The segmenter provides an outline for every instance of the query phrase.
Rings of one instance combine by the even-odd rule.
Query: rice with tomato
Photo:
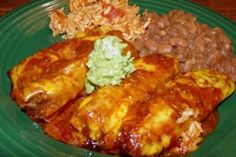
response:
[[[63,9],[59,9],[55,10],[50,13],[50,27],[53,32],[53,35],[63,34],[63,37],[66,39],[75,37],[82,32],[90,30],[98,29],[105,32],[111,30],[120,30],[123,34],[124,39],[131,41],[133,41],[145,32],[145,27],[147,27],[148,23],[142,23],[140,19],[140,15],[138,15],[139,7],[133,6],[128,5],[128,0],[70,0],[69,5],[70,12],[67,16]]]

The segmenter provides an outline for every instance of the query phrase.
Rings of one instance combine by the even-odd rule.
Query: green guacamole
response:
[[[96,40],[93,50],[89,56],[87,64],[89,70],[87,74],[86,84],[85,85],[87,94],[88,93],[92,93],[97,87],[101,87],[111,85],[119,85],[124,78],[129,74],[133,72],[135,69],[133,62],[133,57],[132,59],[131,55],[129,51],[125,56],[123,52],[127,45],[123,43],[122,44],[122,40],[115,36],[106,36],[106,37]]]

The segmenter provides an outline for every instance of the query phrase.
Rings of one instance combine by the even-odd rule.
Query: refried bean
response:
[[[157,13],[149,12],[145,12],[142,18],[142,22],[149,23],[145,33],[134,41],[134,45],[139,52],[139,56],[143,56],[154,53],[163,53],[174,56],[179,62],[181,71],[183,73],[193,70],[205,68],[211,69],[223,73],[228,74],[229,77],[236,82],[236,59],[232,52],[232,44],[230,40],[219,27],[211,28],[205,24],[201,24],[196,21],[196,17],[188,13],[181,11],[175,10],[163,15],[158,15]]]

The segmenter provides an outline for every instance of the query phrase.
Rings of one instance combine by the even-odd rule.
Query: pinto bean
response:
[[[176,46],[187,47],[188,45],[187,41],[184,39],[180,37],[172,37],[172,39],[171,37],[169,41],[172,46]]]
[[[157,52],[162,53],[170,53],[172,50],[172,46],[167,43],[163,43],[165,42],[158,44],[158,47]]]
[[[141,37],[137,39],[139,42],[134,42],[135,47],[137,48],[141,56],[147,55],[153,53],[165,53],[173,56],[179,61],[180,65],[180,71],[183,73],[196,69],[207,68],[228,74],[230,78],[236,82],[236,58],[232,52],[232,43],[221,28],[212,28],[205,24],[201,24],[197,22],[196,17],[190,14],[186,13],[182,11],[175,10],[163,15],[159,15],[155,13],[147,13],[141,18],[143,22],[150,20],[150,23],[147,27],[146,31]]]
[[[154,41],[155,40],[149,39],[145,41],[144,42],[145,47],[152,51],[157,51],[158,46],[156,42]]]
[[[196,62],[194,58],[191,59],[186,61],[183,69],[184,72],[187,72],[192,70]]]
[[[223,65],[224,69],[226,73],[231,73],[233,69],[233,67],[230,62],[224,62]]]
[[[138,50],[144,49],[143,48],[144,44],[143,46],[142,41],[143,40],[138,40],[140,39],[136,40],[135,40],[133,44]]]
[[[187,24],[186,22],[184,26],[187,28],[188,32],[194,34],[196,32],[197,28],[196,24],[193,22],[187,22]]]
[[[205,49],[204,41],[203,41],[201,37],[196,37],[195,42],[196,47],[201,51],[203,52]]]
[[[219,63],[222,58],[222,54],[221,56],[220,52],[216,51],[217,52],[213,53],[207,58],[206,63],[207,65],[212,66],[217,65],[215,64]]]
[[[162,30],[161,32],[160,30],[160,35],[163,36],[165,36],[167,33],[166,32]]]

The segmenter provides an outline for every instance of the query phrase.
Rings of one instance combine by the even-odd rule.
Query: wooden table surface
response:
[[[192,0],[192,1],[207,7],[220,13],[226,17],[230,19],[235,22],[236,22],[236,0]],[[12,9],[20,6],[26,3],[32,1],[30,0],[0,0],[0,16],[2,16],[4,15]]]

